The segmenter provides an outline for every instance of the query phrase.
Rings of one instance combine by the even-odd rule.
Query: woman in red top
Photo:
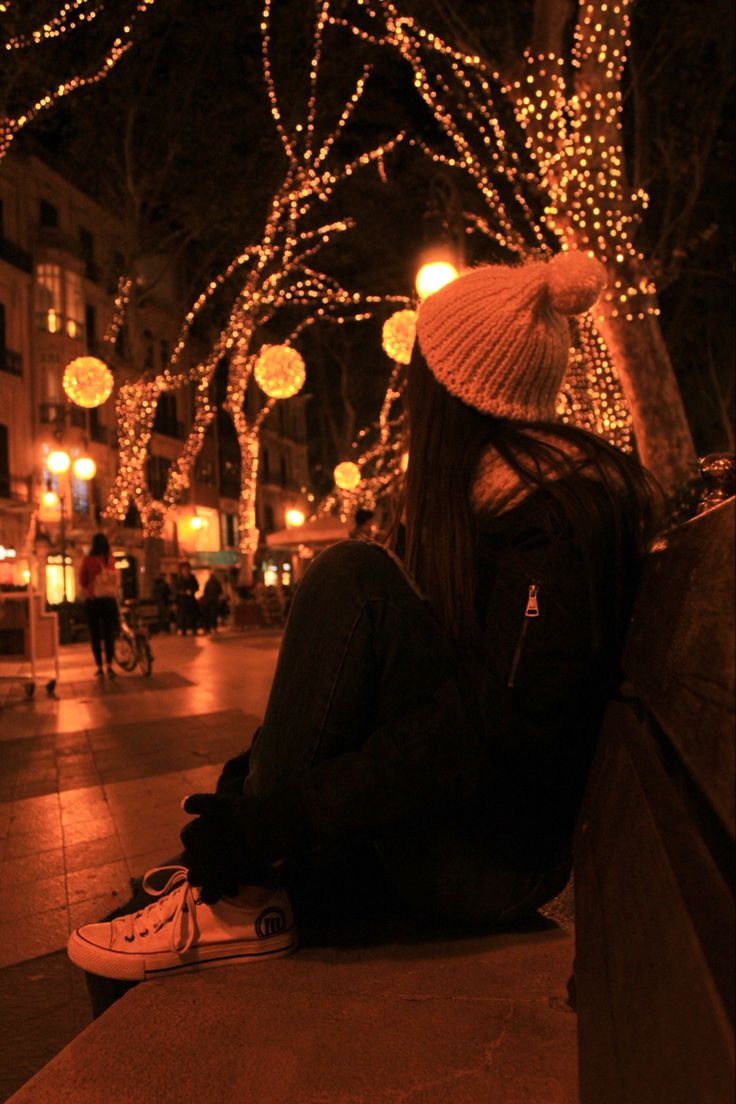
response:
[[[89,627],[91,644],[97,667],[96,676],[103,678],[102,645],[104,639],[105,654],[108,677],[116,677],[112,667],[115,638],[118,630],[119,620],[117,595],[118,591],[117,573],[107,537],[102,533],[96,533],[89,553],[82,562],[79,580],[81,589],[85,599],[85,610]]]

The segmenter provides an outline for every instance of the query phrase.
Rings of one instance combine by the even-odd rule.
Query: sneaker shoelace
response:
[[[193,917],[198,900],[187,878],[187,867],[171,865],[152,868],[145,874],[142,884],[144,890],[151,895],[162,898],[137,913],[122,917],[124,938],[129,943],[137,937],[146,937],[151,930],[156,932],[167,923],[171,922],[171,949],[176,952],[186,952],[194,942],[196,927]],[[150,881],[153,876],[167,871],[171,873],[162,888],[155,888]],[[188,924],[184,919],[190,917]]]

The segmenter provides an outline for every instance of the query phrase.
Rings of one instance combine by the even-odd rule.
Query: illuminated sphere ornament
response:
[[[93,479],[96,473],[96,464],[93,458],[87,456],[83,456],[76,459],[72,466],[72,470],[75,477],[80,480],[87,481]]]
[[[56,475],[65,473],[70,468],[71,460],[68,454],[62,450],[52,450],[46,458],[46,466],[49,472]]]
[[[395,313],[384,323],[382,331],[382,346],[387,355],[396,362],[406,365],[410,364],[416,331],[416,311],[405,309]]]
[[[360,469],[357,464],[351,461],[345,461],[336,466],[333,473],[336,486],[341,490],[346,491],[352,491],[357,489],[361,482],[361,474]]]
[[[72,360],[65,369],[62,382],[65,393],[76,404],[86,408],[94,408],[105,402],[112,392],[114,380],[112,373],[105,363],[97,357],[83,356]]]
[[[440,261],[424,263],[417,273],[415,286],[419,297],[423,300],[457,278],[459,273],[455,265],[447,261]]]
[[[296,350],[287,345],[267,345],[262,348],[255,365],[254,372],[257,383],[270,399],[285,399],[295,396],[301,389],[306,379],[306,370],[304,360]]]

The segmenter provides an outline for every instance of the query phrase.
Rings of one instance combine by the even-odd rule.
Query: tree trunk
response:
[[[679,388],[657,316],[649,314],[643,319],[626,320],[611,315],[611,305],[601,299],[598,327],[605,341],[618,374],[631,413],[639,458],[667,492],[673,492],[691,479],[695,471],[696,458],[693,442]]]

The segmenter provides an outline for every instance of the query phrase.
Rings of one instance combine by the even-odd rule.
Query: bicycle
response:
[[[126,672],[132,672],[137,664],[145,677],[150,677],[152,673],[153,656],[148,637],[148,632],[136,610],[136,604],[132,601],[127,601],[122,604],[120,630],[115,647],[115,659],[118,665]]]

